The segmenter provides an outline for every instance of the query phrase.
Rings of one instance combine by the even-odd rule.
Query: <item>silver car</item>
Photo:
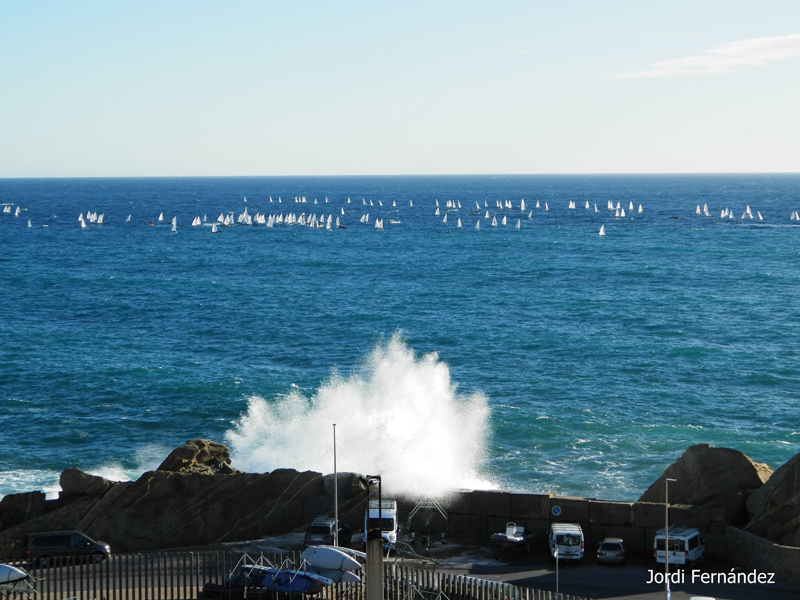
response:
[[[597,559],[599,563],[625,564],[627,558],[628,552],[623,540],[619,538],[605,538],[600,544],[597,551]]]

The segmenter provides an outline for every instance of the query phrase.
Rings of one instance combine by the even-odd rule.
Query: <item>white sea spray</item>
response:
[[[495,488],[485,472],[489,431],[489,405],[486,397],[480,393],[461,395],[451,380],[448,366],[434,353],[418,357],[396,334],[389,342],[374,348],[361,372],[345,376],[335,373],[309,397],[298,390],[271,400],[256,396],[249,399],[247,411],[227,434],[234,466],[245,471],[263,472],[282,467],[333,473],[333,426],[336,422],[337,467],[339,471],[381,475],[384,488],[388,493],[437,495],[456,488]]]

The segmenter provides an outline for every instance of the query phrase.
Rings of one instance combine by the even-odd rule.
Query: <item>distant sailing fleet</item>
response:
[[[236,225],[253,226],[260,225],[270,228],[280,225],[297,225],[311,228],[331,230],[335,228],[347,229],[340,218],[346,214],[344,206],[339,208],[341,214],[334,217],[334,213],[316,212],[291,211],[274,214],[250,213],[245,204],[244,210],[235,217],[233,211],[220,213],[217,218],[209,221],[207,215],[194,217],[191,223],[192,227],[211,226],[211,233],[219,233],[221,229]],[[514,224],[514,229],[520,229],[523,217],[532,220],[534,209],[542,208],[547,212],[551,211],[548,202],[536,201],[534,207],[529,209],[522,198],[516,207],[510,200],[494,201],[496,210],[519,210],[522,214]],[[481,216],[491,227],[508,226],[508,215],[490,215],[488,200],[483,200],[483,206],[476,200],[473,215],[479,216],[474,225],[474,229],[481,230]],[[615,204],[608,199],[606,207],[615,220],[635,215],[640,217],[644,210],[640,203],[636,209],[633,202],[629,202],[627,212],[619,201]],[[439,217],[444,225],[448,225],[448,213],[461,210],[462,206],[460,200],[446,200],[443,213],[436,198],[434,216]],[[78,216],[79,227],[84,230],[90,225],[103,225],[107,223],[102,213],[87,211]],[[358,220],[360,224],[370,225],[370,212],[362,207],[374,207],[374,201],[361,198],[362,213]],[[740,217],[741,221],[752,220],[765,221],[760,211],[754,213],[748,204]],[[707,204],[696,205],[695,216],[711,217]],[[729,208],[722,208],[719,219],[735,220],[734,212]],[[375,217],[372,221],[374,229],[384,230],[384,219]],[[596,213],[600,212],[596,203],[592,204],[587,199],[583,208]],[[294,196],[294,204],[308,204],[306,196]],[[177,233],[177,216],[173,216],[170,221],[172,233]],[[800,213],[796,210],[790,214],[790,220],[800,223]],[[5,204],[2,213],[12,214],[12,204]],[[576,210],[576,203],[573,199],[567,205],[568,210]],[[17,205],[12,215],[19,218],[22,209]],[[389,220],[390,225],[398,225],[403,222],[398,218]],[[462,228],[461,218],[456,216],[455,228]],[[269,203],[283,204],[279,196],[276,202],[270,195]],[[605,226],[601,225],[598,236],[605,237]],[[159,223],[164,223],[163,211],[155,220]],[[130,224],[132,215],[128,214],[125,221]],[[34,228],[29,218],[26,227]],[[147,220],[146,225],[153,226],[155,222]],[[329,204],[329,199],[325,196],[323,204]],[[397,202],[393,201],[391,206],[396,210]],[[378,206],[383,208],[383,202],[378,199]],[[413,200],[409,200],[409,208],[414,206]],[[351,204],[351,199],[347,198],[346,204]],[[318,201],[314,199],[312,204],[317,205]],[[245,196],[242,201],[248,202]]]

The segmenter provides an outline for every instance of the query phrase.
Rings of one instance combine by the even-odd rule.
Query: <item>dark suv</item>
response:
[[[28,534],[26,542],[26,551],[29,562],[34,566],[47,567],[55,560],[65,560],[60,557],[74,557],[95,562],[99,562],[109,557],[110,553],[110,548],[108,544],[101,541],[96,541],[79,531],[53,531],[51,532],[41,532]]]
[[[333,545],[335,523],[334,519],[326,516],[318,516],[308,528],[304,538],[304,542],[306,546],[317,545]],[[352,537],[350,529],[340,524],[338,534],[338,539],[339,545],[349,545]]]

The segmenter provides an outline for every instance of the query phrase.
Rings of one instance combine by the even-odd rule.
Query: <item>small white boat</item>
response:
[[[601,227],[598,233],[599,236],[601,237],[605,237],[605,234],[604,225],[601,225]]]
[[[0,564],[0,595],[4,597],[16,592],[35,592],[29,581],[30,575],[25,571],[17,567],[5,564]]]
[[[354,571],[362,568],[361,563],[352,556],[335,546],[319,545],[321,546],[308,546],[301,554],[301,558],[307,562],[310,566],[316,569],[325,569],[345,571]]]

